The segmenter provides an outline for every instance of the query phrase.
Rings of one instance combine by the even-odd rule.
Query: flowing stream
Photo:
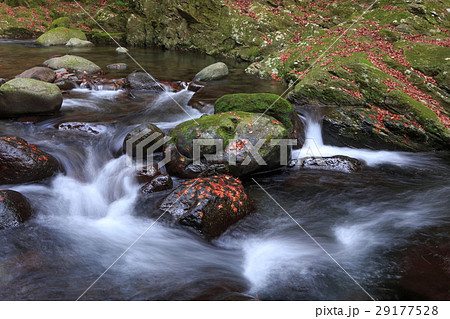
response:
[[[0,300],[75,300],[123,253],[125,249],[159,217],[158,204],[170,191],[160,192],[144,197],[140,196],[133,169],[127,167],[121,151],[123,139],[131,129],[144,122],[152,122],[166,131],[185,120],[199,117],[203,114],[187,104],[197,96],[186,90],[175,93],[146,93],[130,98],[124,91],[91,91],[79,88],[65,95],[61,115],[33,122],[5,120],[0,121],[0,134],[21,137],[56,157],[65,171],[45,183],[1,186],[22,192],[30,201],[34,210],[32,219],[16,228],[0,231]],[[377,299],[390,300],[413,298],[399,286],[405,265],[401,262],[411,247],[448,241],[450,194],[450,159],[448,154],[418,154],[345,148],[326,145],[322,142],[320,121],[307,119],[307,144],[295,156],[319,152],[321,156],[345,155],[363,160],[368,165],[360,172],[349,174],[327,171],[291,168],[274,174],[259,174],[254,177],[306,231],[319,242],[361,286]],[[162,222],[155,223],[125,255],[84,295],[82,300],[191,300],[218,299],[237,294],[268,300],[365,300],[369,298],[310,237],[252,181],[244,181],[247,191],[257,204],[256,210],[210,243],[184,228]],[[188,81],[198,70],[214,61],[211,57],[164,51],[136,49],[132,54],[158,79]],[[281,93],[285,88],[280,83],[260,80],[243,74],[244,65],[232,64],[230,77],[209,86],[197,99],[207,104],[223,94],[234,92],[266,92]],[[19,59],[25,69],[40,63],[51,55],[64,52],[65,48],[35,48],[27,42],[0,42],[0,63],[6,66],[3,76],[10,76],[24,71],[15,69]],[[104,68],[106,64],[120,62],[132,63],[124,57],[113,55],[114,48],[100,47],[76,51]],[[60,130],[57,125],[67,122],[83,122],[92,130]],[[127,75],[113,71],[105,76],[118,77]],[[172,102],[174,98],[184,111]]]

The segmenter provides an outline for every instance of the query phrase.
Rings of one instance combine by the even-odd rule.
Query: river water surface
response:
[[[450,218],[450,162],[448,154],[421,154],[341,148],[322,144],[320,121],[307,120],[307,142],[304,148],[295,152],[295,157],[314,149],[324,156],[345,155],[363,160],[368,166],[360,172],[349,174],[321,170],[289,169],[273,174],[260,174],[253,177],[291,216],[287,214],[250,179],[244,181],[247,191],[257,204],[256,211],[230,228],[222,236],[210,242],[183,228],[157,222],[84,296],[81,300],[200,300],[234,298],[244,295],[265,300],[366,300],[370,297],[294,222],[292,217],[375,299],[388,300],[426,298],[426,291],[406,291],[402,283],[412,265],[410,256],[416,247],[434,247],[447,243]],[[0,231],[0,300],[76,300],[119,255],[160,216],[158,204],[170,190],[141,198],[133,169],[127,167],[125,157],[120,152],[125,134],[140,123],[152,122],[167,131],[181,121],[201,116],[218,96],[235,92],[270,92],[280,94],[287,88],[277,82],[257,79],[244,73],[245,64],[225,61],[230,67],[230,77],[214,82],[195,94],[185,90],[175,93],[148,93],[129,96],[125,91],[93,91],[78,89],[65,94],[60,115],[38,120],[0,120],[0,134],[21,137],[56,157],[65,171],[44,183],[1,186],[19,191],[29,199],[35,212],[31,220],[16,228]],[[211,57],[183,52],[136,49],[130,52],[156,79],[170,81],[189,81],[202,68],[217,61]],[[11,77],[41,63],[50,56],[70,52],[64,47],[38,48],[29,42],[3,41],[0,45],[0,77]],[[105,77],[122,78],[137,67],[125,55],[117,55],[112,47],[96,47],[69,51],[90,59],[106,70],[106,64],[124,62],[130,65],[128,71],[110,71]],[[58,125],[65,122],[89,122],[95,134],[74,130],[59,130]],[[194,100],[207,106],[201,112],[187,105]],[[442,278],[436,273],[435,281],[448,283],[448,277]],[[172,101],[173,97],[189,114],[184,113]],[[175,179],[175,186],[182,181]]]

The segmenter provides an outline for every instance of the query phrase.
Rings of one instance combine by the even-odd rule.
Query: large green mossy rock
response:
[[[88,73],[90,74],[99,72],[102,69],[98,65],[84,58],[78,56],[70,55],[65,55],[65,56],[53,58],[45,61],[42,65],[56,70],[62,68],[66,68],[70,72],[75,72]]]
[[[264,113],[277,119],[289,130],[293,128],[291,119],[291,115],[295,112],[291,104],[286,100],[275,94],[267,93],[255,93],[251,94],[241,93],[233,94],[225,95],[216,100],[214,107],[215,113],[239,111],[254,113]]]
[[[0,116],[5,117],[32,114],[49,113],[53,113],[59,110],[62,104],[63,98],[60,89],[54,84],[33,79],[23,78],[17,78],[3,84],[0,88]]]
[[[219,113],[237,111],[266,114],[275,118],[281,122],[288,130],[292,136],[296,138],[298,142],[297,147],[301,147],[304,142],[304,123],[300,119],[291,104],[285,99],[275,94],[267,93],[253,93],[249,94],[245,93],[224,95],[215,102],[214,107],[215,113]]]
[[[271,144],[273,140],[289,138],[289,133],[282,123],[270,116],[244,112],[229,112],[205,116],[198,119],[184,122],[175,127],[169,134],[171,138],[165,149],[171,156],[171,160],[166,166],[170,174],[188,178],[218,174],[230,174],[234,176],[244,176],[259,171],[273,169],[285,164],[280,159],[281,146]],[[207,155],[216,154],[216,146],[201,146],[201,163],[193,163],[194,153],[194,141],[197,139],[213,140],[220,141],[223,145],[224,155],[215,159],[207,158]],[[258,142],[262,143],[258,153],[265,164],[258,163],[253,156],[249,156],[249,150],[252,144],[256,146]],[[287,147],[287,158],[290,154],[290,149]]]
[[[70,29],[63,27],[58,27],[48,31],[39,37],[36,41],[43,45],[64,45],[72,38],[77,38],[81,40],[88,40],[83,32],[78,30]]]

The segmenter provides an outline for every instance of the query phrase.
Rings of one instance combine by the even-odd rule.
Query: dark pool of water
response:
[[[225,234],[210,242],[183,228],[163,223],[155,223],[130,250],[83,296],[83,300],[199,300],[219,299],[239,294],[270,300],[365,300],[370,298],[292,219],[296,220],[372,297],[383,300],[422,299],[430,295],[428,291],[405,290],[402,284],[408,270],[415,265],[411,255],[417,246],[429,250],[448,242],[450,195],[450,160],[447,154],[413,154],[330,148],[330,153],[350,152],[355,157],[364,159],[371,164],[360,173],[346,174],[326,171],[290,169],[269,175],[260,174],[253,177],[284,208],[286,213],[250,179],[244,181],[247,191],[257,204],[256,211],[229,229]],[[55,156],[66,172],[42,183],[1,186],[22,192],[31,202],[35,213],[31,220],[16,228],[0,231],[0,300],[75,300],[117,259],[130,244],[150,226],[160,214],[158,204],[168,192],[157,193],[147,197],[139,197],[133,169],[125,166],[125,156],[118,156],[125,134],[139,123],[153,121],[166,130],[189,117],[174,104],[172,98],[176,100],[195,118],[203,114],[187,105],[193,97],[189,92],[141,94],[132,98],[125,92],[94,92],[79,90],[65,95],[60,115],[36,121],[0,120],[0,135],[20,136]],[[37,48],[28,43],[2,41],[0,45],[0,77],[10,77],[42,62],[52,55],[70,52],[83,56],[104,67],[109,63],[124,62],[135,68],[126,56],[117,55],[112,47],[70,50],[63,47]],[[133,49],[129,52],[155,77],[162,80],[188,81],[203,67],[218,60],[208,56],[183,52]],[[225,60],[232,70],[229,78],[209,84],[202,98],[207,103],[228,92],[266,92],[281,93],[286,87],[276,82],[258,79],[243,73],[244,65]],[[58,124],[69,121],[89,122],[100,133],[95,135],[57,129]],[[308,136],[321,143],[320,131],[309,130]],[[447,283],[449,278],[436,273],[436,281]],[[107,77],[121,77],[127,74],[110,72]],[[429,286],[432,291],[434,283],[431,279]]]

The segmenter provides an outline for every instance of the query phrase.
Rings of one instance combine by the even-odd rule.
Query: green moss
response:
[[[240,93],[234,94],[224,95],[215,102],[214,108],[216,113],[220,113],[234,111],[239,111],[255,113],[264,113],[277,119],[289,130],[292,130],[293,126],[291,119],[291,115],[293,114],[294,110],[291,104],[286,100],[275,94],[265,93],[259,93],[249,94]]]
[[[56,95],[60,95],[61,93],[60,89],[54,84],[41,81],[33,79],[23,78],[17,78],[4,83],[0,88],[0,92],[5,92],[24,91],[32,94],[46,97],[50,97]]]
[[[434,134],[443,136],[448,135],[448,131],[445,126],[440,123],[439,119],[435,113],[425,105],[415,100],[404,93],[398,90],[394,90],[387,93],[386,101],[390,101],[389,102],[388,106],[392,108],[400,114],[405,114],[415,120],[419,123],[424,126],[425,130]]]
[[[417,43],[411,48],[409,48],[404,51],[405,58],[410,62],[412,67],[419,70],[425,74],[431,76],[437,76],[446,71],[450,70],[450,60],[448,59],[450,56],[450,47],[445,47],[437,46],[425,43]],[[447,80],[448,82],[448,75]]]
[[[388,28],[383,28],[379,31],[379,35],[385,40],[392,43],[396,43],[395,42],[400,40],[401,38],[401,34]]]
[[[60,17],[60,18],[53,20],[53,21],[50,25],[48,29],[49,30],[51,30],[60,27],[68,28],[70,24],[70,19],[67,17]]]
[[[124,42],[126,34],[124,32],[106,33],[102,32],[99,32],[92,34],[91,39],[94,42],[100,44],[115,44],[115,42],[110,38],[112,37],[113,38],[120,43]]]

